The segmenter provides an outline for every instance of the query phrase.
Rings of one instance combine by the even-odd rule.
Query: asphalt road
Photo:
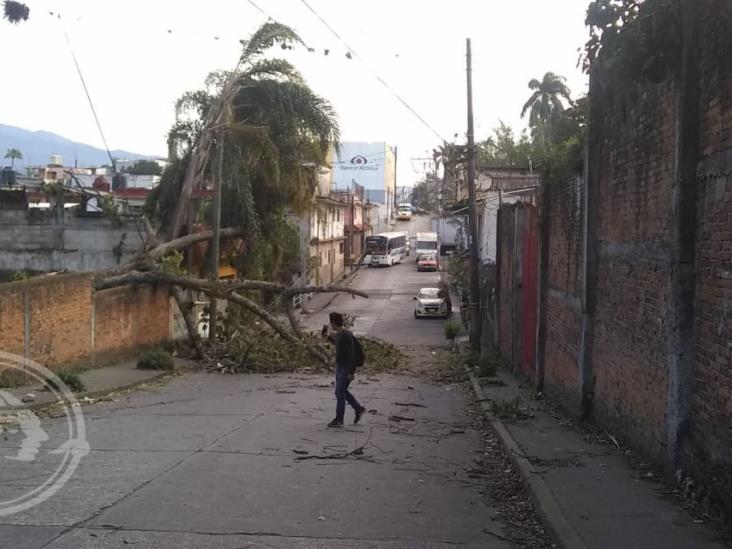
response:
[[[388,267],[361,267],[351,285],[369,294],[368,299],[339,294],[327,308],[309,317],[304,326],[315,330],[328,323],[328,312],[335,311],[350,315],[355,318],[353,330],[356,334],[367,334],[398,345],[439,345],[445,343],[443,324],[444,320],[428,318],[415,319],[413,315],[414,307],[413,299],[421,287],[436,287],[440,278],[440,272],[417,272],[416,257],[413,250],[409,257],[405,257],[403,263]],[[412,236],[418,232],[430,230],[430,218],[426,216],[417,216],[409,222],[398,222],[396,230],[408,231]]]
[[[163,385],[118,396],[118,400],[84,406],[90,450],[69,482],[50,499],[28,510],[0,518],[0,547],[18,549],[46,547],[56,549],[149,547],[164,548],[329,548],[360,549],[508,547],[500,538],[507,531],[479,493],[479,482],[470,472],[481,450],[481,435],[468,421],[465,396],[457,386],[433,384],[421,378],[387,375],[358,378],[352,390],[369,410],[362,424],[331,431],[325,427],[335,410],[330,376],[188,374]],[[433,283],[438,275],[417,273],[413,262],[392,268],[364,270],[357,283],[372,292],[373,298],[363,302],[340,296],[333,306],[358,313],[357,328],[400,344],[445,344],[440,321],[413,319],[411,297],[418,287]],[[42,427],[49,438],[32,464],[7,459],[23,441],[16,433],[0,441],[0,501],[19,496],[42,485],[58,457],[48,451],[63,443],[67,428],[62,418],[42,420]]]

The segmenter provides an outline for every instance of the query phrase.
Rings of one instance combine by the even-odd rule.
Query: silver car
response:
[[[445,298],[439,296],[440,292],[439,288],[421,288],[417,296],[413,298],[415,302],[414,318],[433,317],[439,317],[446,318],[449,314]]]

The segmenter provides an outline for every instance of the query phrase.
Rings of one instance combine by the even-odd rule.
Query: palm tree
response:
[[[203,90],[185,93],[176,104],[176,121],[168,136],[181,158],[164,173],[159,186],[150,196],[149,207],[169,229],[171,237],[179,234],[189,207],[193,188],[212,178],[215,152],[223,142],[222,226],[238,227],[244,231],[248,261],[258,255],[267,257],[268,267],[276,270],[284,252],[278,246],[290,240],[285,215],[288,209],[301,210],[310,205],[317,181],[317,171],[311,166],[325,164],[329,149],[339,140],[339,131],[335,113],[329,102],[313,92],[293,65],[286,60],[265,58],[264,53],[276,44],[288,49],[302,43],[298,35],[286,25],[270,22],[265,24],[246,41],[237,67],[232,71],[210,73]]]
[[[534,91],[523,107],[521,114],[522,118],[530,111],[529,124],[534,135],[545,142],[550,140],[552,123],[564,110],[563,99],[571,103],[570,90],[566,84],[565,78],[552,72],[547,72],[540,81],[533,78],[527,86]]]
[[[4,158],[8,158],[11,159],[11,166],[13,170],[14,168],[14,163],[17,158],[19,160],[23,158],[22,152],[18,149],[14,148],[10,148],[9,150],[8,148]]]

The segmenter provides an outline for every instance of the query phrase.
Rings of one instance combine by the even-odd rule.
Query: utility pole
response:
[[[223,132],[219,133],[216,151],[216,168],[214,182],[214,197],[213,210],[212,233],[209,278],[212,282],[217,282],[219,277],[219,246],[221,217],[221,201],[223,178],[223,155],[224,151]],[[217,297],[212,297],[209,306],[209,338],[211,343],[215,343],[218,307]]]
[[[479,353],[481,349],[481,328],[479,260],[478,247],[478,231],[475,180],[475,154],[472,89],[472,59],[470,38],[466,38],[467,80],[467,105],[468,121],[467,140],[468,180],[469,202],[470,266],[470,345],[473,352]]]

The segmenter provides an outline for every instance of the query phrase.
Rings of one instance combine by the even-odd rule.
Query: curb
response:
[[[174,375],[178,370],[168,370],[156,374],[141,380],[126,384],[93,391],[87,391],[74,394],[78,402],[85,398],[96,399],[107,395],[114,392],[118,392],[133,389],[145,384],[157,381],[167,376]],[[39,411],[53,406],[57,402],[53,401],[46,402],[37,402],[29,403],[17,409],[23,410]]]
[[[563,513],[561,507],[541,475],[525,456],[520,446],[500,420],[492,415],[484,391],[471,371],[469,375],[473,389],[479,401],[481,408],[489,421],[491,427],[504,448],[511,462],[518,471],[529,491],[532,500],[538,512],[549,531],[552,540],[560,547],[567,549],[587,549],[585,543],[576,531],[569,523]]]

